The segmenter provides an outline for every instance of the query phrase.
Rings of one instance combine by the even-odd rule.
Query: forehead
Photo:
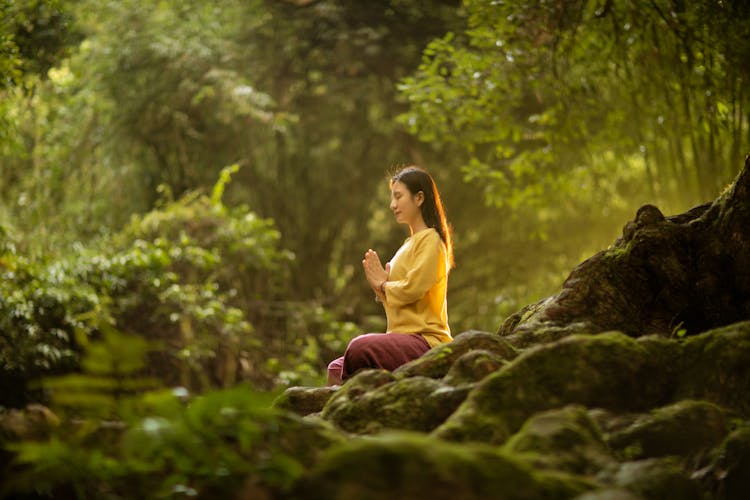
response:
[[[407,191],[408,189],[406,185],[400,181],[396,181],[391,183],[391,189],[392,193],[403,193]]]

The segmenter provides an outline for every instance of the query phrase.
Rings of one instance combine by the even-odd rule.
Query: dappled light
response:
[[[750,3],[740,0],[163,0],[0,0],[0,498],[424,498],[749,498],[750,461],[750,328],[750,235]],[[410,219],[391,207],[391,177],[409,164],[424,168],[435,182],[450,229],[425,224],[436,246],[407,255],[414,268],[427,261],[440,270],[421,296],[399,302],[388,281],[407,281],[407,268],[391,275],[390,258],[405,244],[426,192],[404,192]],[[363,334],[387,331],[386,320],[430,295],[405,324],[430,324],[414,334],[425,354],[390,371],[365,369],[326,387],[326,367]]]

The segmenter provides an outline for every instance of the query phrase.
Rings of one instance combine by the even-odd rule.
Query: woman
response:
[[[378,300],[383,304],[387,319],[387,332],[360,335],[350,342],[343,356],[331,362],[328,367],[328,385],[338,385],[362,368],[380,368],[391,370],[421,356],[432,347],[452,340],[448,324],[446,295],[448,275],[453,266],[452,238],[436,185],[430,175],[420,168],[412,166],[401,170],[390,180],[391,196],[390,207],[399,223],[409,225],[410,236],[384,268],[377,254],[371,249],[367,251],[362,262],[366,278]]]

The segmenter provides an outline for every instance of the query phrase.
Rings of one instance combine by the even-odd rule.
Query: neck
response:
[[[412,235],[423,230],[428,229],[428,227],[425,223],[421,216],[418,220],[413,222],[414,223],[409,224],[410,230],[410,231]]]

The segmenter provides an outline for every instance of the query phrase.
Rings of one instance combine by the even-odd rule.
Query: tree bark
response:
[[[622,236],[607,249],[591,257],[577,266],[563,284],[558,294],[526,307],[508,318],[500,327],[498,334],[512,337],[516,346],[545,340],[539,336],[553,340],[575,332],[597,333],[617,329],[633,337],[654,334],[663,336],[692,335],[716,327],[750,318],[750,155],[747,155],[744,167],[733,183],[714,201],[696,207],[680,215],[664,217],[658,208],[652,205],[644,205],[638,210],[634,219],[625,225]]]

